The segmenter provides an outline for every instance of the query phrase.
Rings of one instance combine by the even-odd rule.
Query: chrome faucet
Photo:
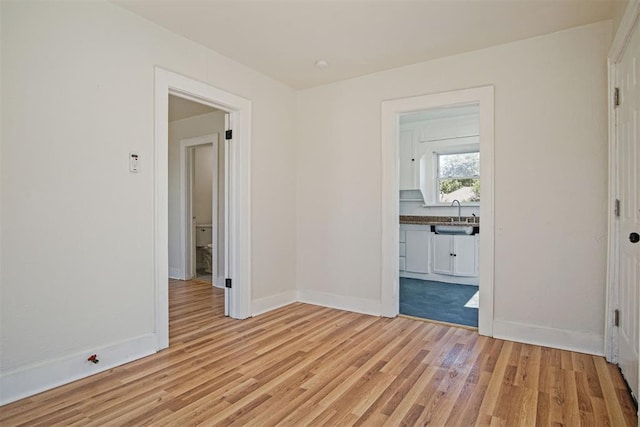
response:
[[[455,199],[452,203],[451,206],[454,206],[456,202],[458,205],[458,220],[459,224],[461,221],[461,205],[459,200]]]

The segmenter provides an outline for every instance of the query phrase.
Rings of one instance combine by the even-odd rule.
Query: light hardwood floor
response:
[[[201,282],[170,282],[170,348],[152,356],[0,408],[0,426],[75,425],[277,425],[423,425],[446,426],[469,425],[505,426],[534,425],[637,426],[636,412],[617,368],[599,357],[481,337],[474,331],[402,318],[386,319],[298,303],[241,322],[223,317],[221,291]]]

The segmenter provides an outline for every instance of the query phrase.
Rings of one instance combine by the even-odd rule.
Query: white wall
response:
[[[213,189],[212,185],[213,173],[213,149],[212,145],[203,145],[195,148],[194,161],[194,191],[193,208],[196,219],[196,224],[212,224],[212,194]]]
[[[2,2],[2,218],[2,299],[0,309],[0,369],[2,384],[45,368],[57,373],[51,378],[32,375],[31,391],[59,381],[62,374],[70,379],[148,352],[154,331],[153,232],[153,194],[152,169],[154,90],[154,66],[159,66],[208,83],[253,101],[251,165],[252,299],[293,291],[295,287],[295,186],[293,119],[295,112],[294,90],[107,2]],[[88,354],[112,345],[121,348],[144,341],[136,350],[110,353],[96,368],[85,361]],[[141,173],[128,173],[128,152],[135,150],[141,155]],[[12,387],[24,384],[22,380],[2,389],[1,401],[23,392]]]
[[[611,22],[603,22],[540,37],[361,77],[299,92],[298,99],[297,190],[297,278],[301,294],[310,293],[334,301],[349,301],[353,306],[375,308],[380,299],[381,181],[380,115],[381,101],[485,85],[495,85],[495,327],[504,336],[517,330],[516,339],[545,342],[558,341],[585,351],[602,352],[605,289],[607,160],[607,95],[606,54],[611,38]]]
[[[180,225],[180,161],[179,145],[181,140],[215,133],[219,133],[218,156],[218,191],[221,196],[219,200],[218,219],[219,232],[218,259],[218,265],[224,265],[224,197],[221,197],[224,193],[224,136],[225,124],[224,119],[225,113],[221,111],[216,111],[209,113],[184,119],[169,122],[168,181],[168,214],[169,232],[168,236],[169,256],[169,272],[175,272],[181,270]],[[196,220],[200,223],[211,223],[210,202],[209,204],[208,220]],[[201,216],[207,217],[207,212],[196,214],[197,218]],[[210,193],[210,189],[204,189]]]

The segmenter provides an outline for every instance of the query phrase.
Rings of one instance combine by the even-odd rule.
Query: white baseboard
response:
[[[493,323],[493,336],[496,338],[525,343],[595,355],[604,356],[604,336],[600,334],[596,334],[552,328],[495,319]]]
[[[282,293],[267,297],[258,299],[252,301],[252,315],[255,316],[281,307],[298,301],[298,291],[287,291]]]
[[[368,299],[344,296],[321,292],[305,290],[298,290],[298,301],[304,303],[360,313],[377,316],[381,316],[381,301]]]
[[[58,359],[23,368],[0,375],[0,406],[77,380],[112,368],[149,355],[157,352],[157,338],[155,334],[149,334],[123,342],[91,349]],[[99,363],[95,364],[87,360],[93,354],[97,354]]]
[[[170,279],[172,279],[183,280],[184,276],[182,270],[179,268],[173,267],[169,267],[168,275]]]
[[[415,273],[404,271],[400,271],[399,277],[406,278],[434,281],[448,283],[471,285],[478,286],[479,282],[479,277],[452,276],[433,273],[426,274],[420,273]]]

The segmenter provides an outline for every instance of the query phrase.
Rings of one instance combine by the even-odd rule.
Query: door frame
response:
[[[182,280],[191,280],[195,274],[195,238],[194,233],[196,224],[192,222],[193,214],[193,181],[192,176],[194,172],[193,165],[194,160],[193,155],[195,148],[199,146],[211,145],[213,152],[212,195],[212,242],[216,245],[214,255],[219,251],[218,238],[218,220],[219,202],[218,187],[219,163],[218,159],[219,139],[220,134],[216,133],[180,140],[180,224],[179,237],[181,252],[180,258],[182,271]],[[218,277],[218,257],[214,256],[212,260],[212,276],[215,282]],[[228,249],[225,247],[225,257]]]
[[[480,103],[480,131],[481,193],[480,214],[482,225],[480,236],[480,266],[479,289],[480,294],[479,325],[478,330],[481,335],[493,336],[494,298],[494,158],[494,86],[489,86],[473,88],[386,101],[382,101],[381,122],[382,179],[381,188],[381,314],[386,317],[396,317],[399,313],[399,127],[399,118],[401,114],[457,104],[470,103]]]
[[[234,132],[233,141],[228,150],[229,161],[228,182],[229,202],[227,208],[229,212],[228,231],[229,245],[227,278],[233,279],[232,289],[226,288],[230,299],[229,314],[231,318],[243,319],[251,316],[251,207],[250,162],[252,102],[247,99],[198,81],[155,66],[155,81],[153,167],[154,204],[153,239],[153,277],[155,292],[155,329],[158,350],[169,347],[168,282],[168,100],[169,94],[209,106],[229,113],[230,127]]]
[[[604,347],[606,360],[612,363],[618,364],[618,343],[617,328],[615,324],[614,312],[617,308],[617,302],[619,294],[618,272],[619,260],[618,247],[619,243],[618,226],[614,209],[615,201],[618,197],[617,156],[617,142],[616,113],[614,103],[614,95],[617,84],[616,77],[618,64],[635,26],[640,24],[640,0],[632,0],[628,4],[608,53],[607,63],[608,67],[608,96],[607,101],[609,132],[608,141],[608,167],[609,171],[608,212],[608,235],[607,268],[605,313],[605,326],[604,330],[605,340]]]

